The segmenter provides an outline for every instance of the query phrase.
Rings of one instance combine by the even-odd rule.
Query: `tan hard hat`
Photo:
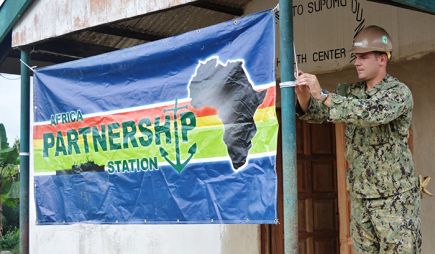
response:
[[[375,51],[385,52],[389,55],[392,51],[392,44],[390,35],[382,28],[378,26],[372,25],[366,27],[359,32],[355,37],[353,41],[353,45],[351,51],[353,53],[363,53]]]

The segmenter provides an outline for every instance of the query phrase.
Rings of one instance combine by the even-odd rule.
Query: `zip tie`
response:
[[[27,67],[33,72],[36,67],[37,69],[37,66],[33,66],[31,67],[27,64],[21,59],[20,58],[20,62],[26,66]]]
[[[279,3],[271,10],[276,13],[277,12],[279,12]]]
[[[29,156],[30,155],[29,152],[20,152],[19,155],[22,156]]]
[[[279,84],[280,88],[293,87],[297,86],[296,85],[296,81],[286,81],[288,82],[283,82]]]
[[[272,10],[274,13],[276,20],[279,20],[279,4],[277,4]]]

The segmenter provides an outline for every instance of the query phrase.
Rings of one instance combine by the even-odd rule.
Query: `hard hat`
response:
[[[375,51],[381,52],[385,52],[390,57],[392,50],[392,44],[390,35],[382,28],[378,26],[372,25],[366,27],[359,32],[354,38],[353,43],[351,50],[352,53],[363,53]]]

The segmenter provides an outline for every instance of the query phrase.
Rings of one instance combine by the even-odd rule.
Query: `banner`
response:
[[[110,53],[39,69],[34,74],[33,104],[34,108],[32,155],[35,187],[35,198],[38,224],[101,223],[277,223],[277,182],[275,168],[278,128],[275,110],[275,24],[271,10],[259,13],[181,35]]]

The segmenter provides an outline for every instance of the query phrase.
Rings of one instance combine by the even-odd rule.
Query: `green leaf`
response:
[[[14,181],[10,189],[8,194],[9,198],[14,199],[19,199],[20,197],[20,181]]]
[[[5,128],[3,124],[1,122],[0,124],[0,151],[4,149],[9,148],[9,145],[7,141],[7,137]]]
[[[2,183],[0,187],[0,194],[7,194],[9,192],[12,185],[12,181],[7,181],[4,179],[2,179]]]

